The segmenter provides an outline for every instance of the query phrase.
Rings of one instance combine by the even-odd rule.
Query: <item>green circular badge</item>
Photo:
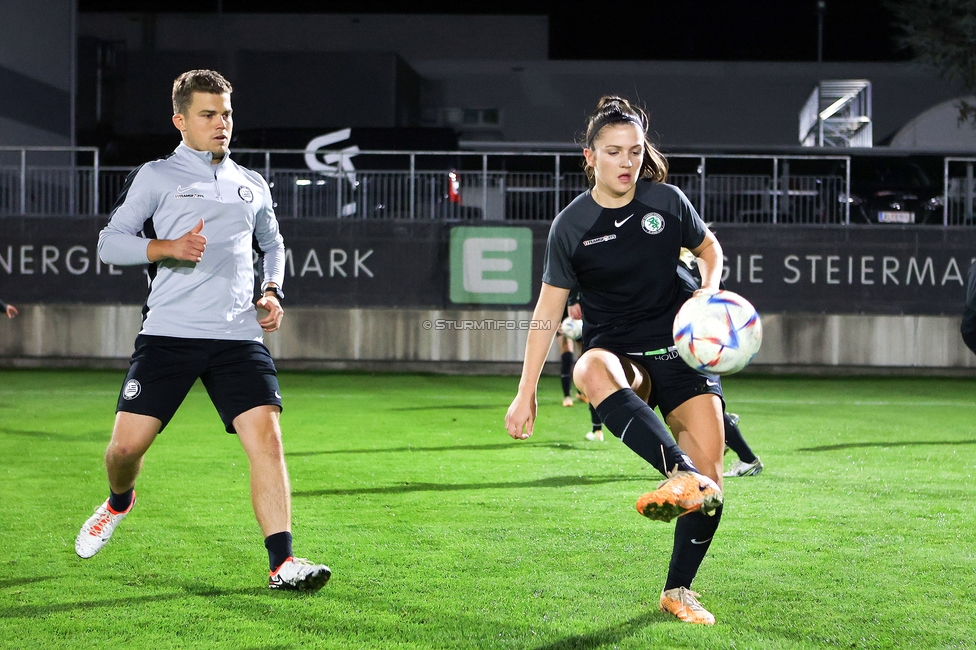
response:
[[[641,225],[644,231],[649,234],[656,235],[663,231],[665,226],[665,219],[660,214],[652,212],[647,214],[642,218]]]

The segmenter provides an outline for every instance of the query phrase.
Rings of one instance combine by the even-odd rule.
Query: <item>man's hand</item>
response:
[[[575,303],[567,307],[568,314],[575,320],[582,320],[582,311],[580,303]]]
[[[202,262],[202,256],[206,248],[207,238],[200,234],[204,226],[204,222],[202,218],[191,230],[175,240],[151,240],[147,249],[147,254],[150,261],[155,262],[166,258],[197,263]]]
[[[274,332],[279,328],[283,317],[283,310],[277,298],[273,295],[265,295],[254,304],[258,310],[258,323],[265,332]]]
[[[5,312],[9,319],[13,319],[19,313],[17,309],[12,305],[7,305]]]

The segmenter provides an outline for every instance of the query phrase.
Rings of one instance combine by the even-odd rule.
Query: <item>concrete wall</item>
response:
[[[29,0],[4,0],[0,32],[0,146],[63,146],[72,144],[71,105],[73,81],[73,44],[75,29],[75,0],[48,0],[40,3]]]
[[[527,331],[518,328],[517,321],[529,320],[531,312],[382,309],[288,308],[282,330],[265,338],[281,368],[399,370],[459,373],[517,374],[520,369]],[[814,373],[845,372],[888,374],[897,373],[976,376],[976,357],[964,346],[958,331],[960,318],[927,316],[846,316],[815,314],[764,314],[764,345],[749,370],[753,371]],[[0,321],[0,366],[125,366],[141,321],[139,306],[18,305],[22,313],[17,319]],[[456,321],[487,322],[496,329],[478,331],[453,329]],[[557,371],[558,354],[550,350],[548,372]]]

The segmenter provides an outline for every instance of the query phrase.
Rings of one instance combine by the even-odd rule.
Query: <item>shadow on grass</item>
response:
[[[568,637],[546,645],[536,648],[536,650],[585,650],[604,647],[609,647],[637,633],[640,629],[656,622],[661,623],[665,620],[659,612],[648,612],[617,625],[605,628],[594,632]]]
[[[0,427],[0,434],[5,434],[25,437],[42,440],[47,439],[64,442],[92,442],[99,441],[107,443],[111,436],[111,429],[70,434],[46,431],[21,430],[3,427]]]
[[[337,496],[345,496],[375,494],[401,494],[407,492],[429,492],[495,489],[534,488],[556,488],[605,484],[618,482],[649,481],[648,477],[626,476],[604,476],[600,477],[580,476],[558,476],[526,481],[519,481],[488,483],[454,484],[420,483],[404,483],[391,486],[367,488],[314,490],[293,492],[292,497]]]
[[[286,452],[286,457],[299,457],[340,454],[364,454],[410,452],[431,452],[476,450],[481,451],[508,450],[521,446],[556,449],[564,451],[594,451],[600,449],[599,447],[582,446],[566,443],[550,442],[527,442],[514,440],[510,442],[474,445],[459,445],[424,447],[411,446],[386,448],[332,450],[297,452]]]
[[[202,597],[207,598],[236,595],[263,595],[270,594],[270,590],[265,586],[234,589],[220,589],[206,586],[184,585],[179,592],[83,601],[42,605],[26,605],[11,607],[0,607],[0,618],[29,618],[59,613],[96,608],[124,608],[135,604],[184,599],[190,597]]]
[[[32,583],[55,579],[55,576],[38,576],[34,577],[9,579],[0,579],[0,589],[20,586]]]
[[[896,441],[880,442],[856,442],[805,448],[798,448],[797,451],[806,452],[830,451],[854,448],[881,447],[920,446],[947,445],[971,445],[976,444],[976,440],[958,440],[954,441],[904,441],[900,442]]]
[[[389,411],[415,411],[438,410],[480,410],[507,409],[509,404],[499,404],[495,405],[487,404],[465,404],[461,405],[453,404],[448,405],[431,405],[423,406],[395,407],[387,409]]]

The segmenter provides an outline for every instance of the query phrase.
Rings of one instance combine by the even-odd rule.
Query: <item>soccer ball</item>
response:
[[[741,296],[731,291],[723,290],[712,295],[700,294],[687,300],[677,313],[673,327],[673,336],[678,353],[685,362],[694,369],[712,374],[723,375],[735,373],[747,366],[760,349],[762,338],[762,326],[755,308]]]
[[[582,333],[582,320],[578,319],[573,319],[572,317],[568,317],[561,322],[560,329],[561,333],[569,339],[576,341],[580,340]]]

